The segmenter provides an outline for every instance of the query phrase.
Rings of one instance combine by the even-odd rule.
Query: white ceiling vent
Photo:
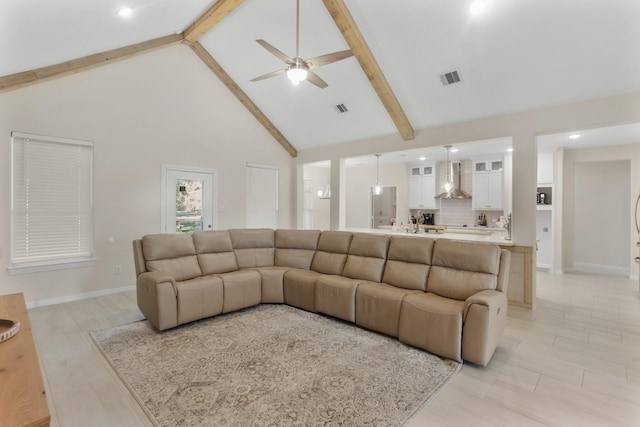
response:
[[[453,71],[445,73],[441,75],[440,74],[440,79],[444,87],[453,84],[461,82],[461,79],[458,70],[453,70]]]
[[[343,104],[339,104],[335,106],[335,107],[339,113],[346,113],[348,111],[347,107]]]

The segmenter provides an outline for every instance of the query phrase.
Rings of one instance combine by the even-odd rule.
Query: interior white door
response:
[[[191,233],[202,230],[210,230],[215,228],[214,202],[215,196],[215,171],[207,172],[200,170],[166,167],[164,171],[163,200],[162,233]]]
[[[246,228],[278,228],[278,171],[277,167],[263,165],[247,164],[247,173]]]

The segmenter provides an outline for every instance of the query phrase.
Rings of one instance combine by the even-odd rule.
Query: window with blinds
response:
[[[25,268],[49,266],[70,267],[94,260],[93,247],[93,202],[92,198],[93,176],[93,143],[53,137],[39,136],[12,132],[12,149],[11,264],[10,271]]]

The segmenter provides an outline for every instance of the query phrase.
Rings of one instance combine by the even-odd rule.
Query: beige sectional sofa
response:
[[[146,236],[133,242],[137,284],[137,299],[140,310],[157,329],[163,330],[200,319],[264,303],[283,303],[309,311],[329,315],[396,338],[403,342],[441,356],[460,361],[464,360],[484,366],[490,361],[505,326],[507,307],[506,291],[510,253],[497,245],[409,236],[391,236],[340,231],[249,229],[234,229],[226,231],[207,231],[186,235],[159,234]]]

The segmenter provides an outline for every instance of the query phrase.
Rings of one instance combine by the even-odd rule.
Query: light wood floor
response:
[[[621,278],[574,274],[559,276],[537,273],[538,308],[534,312],[510,307],[505,333],[491,363],[484,369],[465,364],[460,373],[413,421],[411,426],[623,426],[640,426],[640,300],[637,281]],[[90,331],[132,322],[143,317],[136,307],[135,294],[131,292],[29,310],[48,395],[53,426],[130,427],[152,426],[145,414],[104,360],[89,336]]]

